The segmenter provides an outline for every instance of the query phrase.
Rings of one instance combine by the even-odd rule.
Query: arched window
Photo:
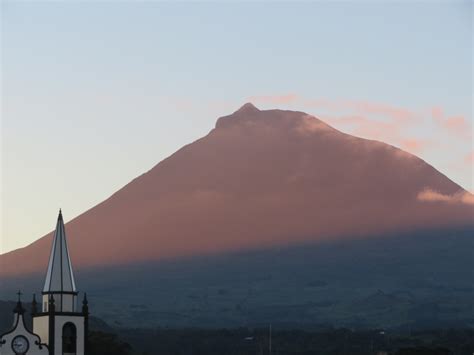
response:
[[[63,355],[75,355],[77,351],[77,332],[76,327],[73,323],[67,322],[63,327],[62,343]]]

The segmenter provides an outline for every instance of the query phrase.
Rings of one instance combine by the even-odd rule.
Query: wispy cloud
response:
[[[248,100],[249,101],[256,104],[260,103],[271,104],[282,105],[294,103],[300,100],[300,96],[293,94],[289,93],[291,94],[277,95],[273,95],[253,96],[249,97]]]
[[[464,159],[464,161],[465,163],[470,165],[474,164],[474,151],[472,151],[466,155]]]
[[[296,128],[297,131],[302,134],[312,134],[316,132],[329,131],[334,129],[332,128],[325,123],[319,120],[314,119],[314,117],[307,114]]]
[[[464,116],[460,115],[446,116],[443,109],[439,107],[432,107],[432,118],[441,128],[445,130],[449,133],[459,138],[464,139],[472,139],[472,127],[470,123]]]
[[[248,99],[256,104],[271,105],[286,105],[302,107],[306,109],[317,109],[323,112],[319,117],[339,129],[366,138],[380,140],[397,146],[414,154],[419,154],[428,149],[436,147],[436,140],[431,133],[426,137],[428,130],[441,131],[444,136],[449,135],[455,138],[472,139],[472,125],[464,115],[446,115],[444,109],[438,105],[426,109],[413,109],[385,103],[363,100],[332,100],[324,98],[310,98],[293,93],[279,95],[262,95],[252,96]],[[434,121],[434,127],[430,125],[429,121]],[[440,141],[444,140],[440,137]]]
[[[460,203],[465,204],[474,205],[474,195],[468,192],[461,191],[461,192],[450,195],[441,193],[428,188],[426,188],[418,194],[417,199],[421,201],[430,202]]]
[[[404,150],[417,154],[421,153],[429,147],[430,147],[432,143],[430,140],[413,138],[405,138],[407,139],[402,139],[400,142],[400,147]]]
[[[404,119],[380,120],[368,116],[360,115],[351,115],[331,116],[325,115],[320,118],[329,123],[335,127],[343,130],[347,132],[364,138],[377,140],[389,143],[397,146],[406,151],[416,154],[422,153],[426,149],[430,147],[432,143],[431,139],[423,138],[419,138],[408,133],[404,130],[413,124]]]
[[[313,99],[295,94],[291,93],[290,94],[276,95],[264,95],[252,96],[247,99],[256,104],[279,104],[283,105],[288,104],[296,104],[306,108],[319,108],[334,112],[346,111],[354,113],[365,114],[372,114],[381,115],[392,118],[399,121],[406,121],[416,119],[420,117],[420,113],[409,109],[382,103],[367,101],[341,100],[330,100],[322,98]]]

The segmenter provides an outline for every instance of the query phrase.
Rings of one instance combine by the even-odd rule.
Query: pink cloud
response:
[[[362,113],[371,114],[378,114],[387,116],[392,118],[396,120],[404,121],[408,121],[419,117],[419,113],[405,108],[395,107],[390,105],[378,103],[363,101],[347,101],[342,103],[342,106]]]
[[[467,132],[469,135],[470,126],[467,120],[462,116],[451,116],[453,117],[448,117],[444,122],[443,124],[445,128],[446,128],[454,133],[461,135],[465,135]]]
[[[325,115],[327,116],[321,116],[322,119],[336,126],[340,125],[347,126],[357,127],[364,126],[370,126],[372,122],[373,121],[364,116],[358,115],[351,115],[333,116],[329,116]]]
[[[321,120],[317,119],[313,116],[309,115],[306,115],[297,127],[296,129],[299,133],[304,134],[312,134],[317,132],[328,131],[334,130],[334,129]]]
[[[309,99],[302,96],[291,93],[287,94],[279,95],[262,95],[249,97],[249,101],[256,103],[273,104],[299,104],[304,107],[315,108],[321,108],[333,111],[350,111],[362,114],[373,114],[386,116],[396,120],[407,121],[420,117],[420,113],[406,108],[401,108],[386,104],[367,101],[331,100],[321,98],[313,99]]]
[[[416,139],[417,138],[413,138],[409,139],[401,140],[400,144],[400,148],[402,148],[402,149],[410,152],[416,154],[420,153],[426,149],[430,144],[430,142],[426,140]]]
[[[275,104],[290,104],[295,102],[299,100],[300,99],[297,95],[293,94],[287,94],[283,95],[278,95],[274,96],[270,95],[260,96],[255,96],[249,97],[249,101],[254,103]]]
[[[299,97],[299,101],[301,102],[302,106],[310,108],[321,108],[326,109],[332,111],[339,111],[345,109],[344,105],[340,102],[326,99],[322,98],[316,99],[310,99]]]
[[[429,117],[430,112],[434,122],[453,138],[471,138],[471,124],[463,115],[446,116],[443,108],[439,106],[432,106],[431,112],[424,110],[415,110],[383,103],[369,101],[343,100],[331,100],[324,98],[309,98],[292,93],[280,95],[265,95],[249,97],[249,100],[259,103],[278,105],[298,105],[308,108],[315,108],[334,113],[337,116],[321,117],[325,121],[346,132],[370,139],[380,140],[397,146],[414,154],[421,154],[433,146],[433,139],[425,139],[420,132],[426,132],[431,128],[427,126],[421,126],[427,123],[422,119]],[[446,135],[438,137],[440,142],[445,141]]]
[[[469,165],[470,165],[474,164],[474,151],[472,151],[466,155],[464,159],[464,162]]]
[[[341,100],[330,100],[323,98],[312,99],[292,93],[278,95],[260,95],[249,97],[249,101],[257,103],[280,105],[297,104],[309,108],[321,108],[329,111],[340,112],[344,111],[353,114],[385,116],[395,121],[408,125],[413,123],[423,117],[427,111],[418,110],[414,110],[382,103],[367,101]],[[471,126],[467,119],[461,115],[446,117],[443,108],[438,106],[431,107],[431,115],[435,122],[443,128],[454,134],[459,136],[470,137],[470,133]]]
[[[456,203],[460,203],[465,204],[474,205],[474,195],[470,193],[465,191],[461,191],[457,193],[451,195],[447,194],[443,194],[428,188],[426,188],[418,194],[417,199],[421,201],[428,202],[437,202]]]
[[[440,107],[433,107],[431,111],[432,116],[435,121],[440,122],[444,117],[444,110]]]
[[[440,128],[449,132],[455,136],[461,138],[471,138],[472,134],[471,133],[472,128],[470,123],[464,116],[460,115],[446,117],[442,108],[438,107],[432,107],[431,113],[433,120],[438,124]]]
[[[382,121],[359,115],[349,115],[347,116],[330,116],[322,117],[323,120],[328,122],[337,127],[346,127],[349,133],[369,139],[375,139],[395,145],[413,154],[418,154],[422,152],[430,146],[431,141],[414,137],[408,137],[404,134],[405,122],[401,120]]]

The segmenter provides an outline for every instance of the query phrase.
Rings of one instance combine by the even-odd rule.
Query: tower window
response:
[[[63,354],[64,355],[75,355],[77,351],[77,332],[76,327],[73,323],[69,322],[63,326],[62,344]]]

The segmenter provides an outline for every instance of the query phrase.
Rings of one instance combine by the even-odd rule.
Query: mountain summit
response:
[[[238,113],[242,113],[240,114],[251,113],[257,113],[261,111],[251,103],[249,102],[245,104],[240,108],[240,109],[235,112]]]
[[[342,133],[318,119],[302,112],[275,110],[260,110],[248,102],[231,115],[219,118],[214,129],[206,136],[184,147],[124,187],[109,198],[67,224],[71,256],[78,268],[130,263],[245,249],[251,249],[345,238],[378,237],[400,231],[472,225],[472,205],[463,203],[464,199],[429,199],[429,192],[443,196],[461,196],[467,192],[418,157],[381,142],[363,139]],[[0,256],[0,276],[27,274],[40,270],[46,265],[52,236],[47,235],[29,246]]]

